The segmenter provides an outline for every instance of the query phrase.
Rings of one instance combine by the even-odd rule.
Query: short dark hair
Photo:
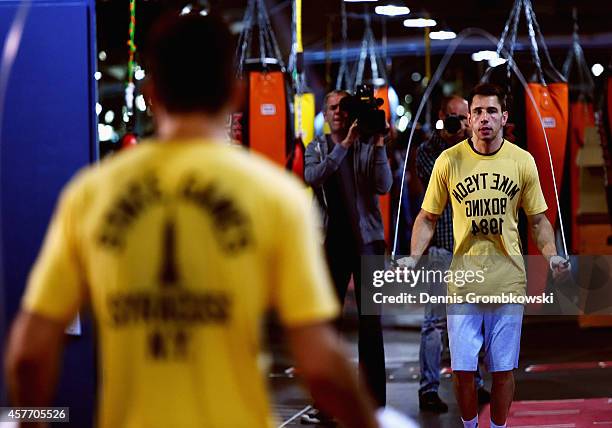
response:
[[[473,88],[470,93],[468,99],[468,103],[470,110],[473,99],[476,95],[485,96],[496,96],[500,104],[502,112],[507,110],[507,96],[505,92],[501,86],[495,84],[489,83],[480,83]]]
[[[233,37],[224,21],[214,14],[205,16],[195,13],[181,16],[176,13],[163,16],[150,31],[146,49],[146,67],[155,88],[156,95],[167,111],[174,113],[186,113],[193,112],[216,113],[225,105],[235,86],[233,59],[235,48]]]

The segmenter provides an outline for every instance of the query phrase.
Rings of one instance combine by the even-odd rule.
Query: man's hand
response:
[[[404,257],[396,261],[397,265],[401,267],[405,267],[409,269],[413,269],[415,268],[417,263],[417,259],[411,256],[407,257]]]
[[[560,256],[552,256],[549,261],[551,270],[552,270],[554,280],[561,279],[565,279],[571,276],[570,275],[571,265],[569,261]]]
[[[348,131],[348,133],[345,139],[340,143],[343,148],[347,149],[352,146],[359,136],[358,128],[358,124],[357,120],[355,120],[350,127]]]
[[[385,129],[384,133],[375,135],[375,145],[379,147],[381,147],[385,145],[385,137],[390,131],[390,126],[388,122],[387,121],[385,125]]]

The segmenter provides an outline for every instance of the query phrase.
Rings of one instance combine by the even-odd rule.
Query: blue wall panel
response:
[[[95,6],[93,1],[32,1],[17,57],[11,72],[7,90],[0,151],[0,171],[3,284],[4,312],[2,316],[5,327],[10,323],[18,307],[28,273],[38,252],[47,226],[61,188],[79,168],[94,160],[96,151],[95,82],[93,78],[95,63]],[[94,352],[91,324],[85,324],[83,336],[70,339],[65,357],[65,366],[56,404],[71,407],[72,426],[86,427],[91,425],[95,370],[94,365]],[[18,2],[0,0],[0,46],[4,46],[4,40],[19,6]],[[0,388],[4,389],[0,376]]]

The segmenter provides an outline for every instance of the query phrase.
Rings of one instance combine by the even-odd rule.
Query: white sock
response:
[[[506,428],[506,423],[505,423],[502,425],[498,425],[493,422],[493,420],[491,420],[490,425],[491,428]]]
[[[477,428],[478,426],[478,416],[477,414],[474,418],[468,421],[463,420],[463,417],[462,419],[462,423],[463,421],[464,428]]]

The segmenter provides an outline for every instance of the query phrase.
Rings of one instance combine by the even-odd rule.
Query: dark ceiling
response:
[[[607,65],[612,55],[612,0],[532,0],[539,24],[546,38],[556,67],[560,68],[569,50],[573,31],[572,8],[576,7],[581,40],[589,66],[597,62]],[[340,20],[341,0],[303,0],[303,35],[309,84],[320,100],[324,91],[334,85],[338,64],[328,60],[337,58],[342,44]],[[392,4],[409,6],[412,17],[428,15],[438,21],[440,27],[458,32],[469,27],[479,27],[498,37],[502,31],[513,4],[514,0],[465,0],[459,1],[379,0],[378,4]],[[107,60],[98,64],[103,76],[100,86],[101,99],[113,93],[117,103],[121,102],[122,80],[116,71],[126,66],[128,54],[126,42],[128,34],[129,10],[127,1],[110,0],[97,2],[97,49],[107,52]],[[405,17],[385,18],[386,31],[391,59],[388,64],[390,80],[402,99],[405,94],[420,94],[423,89],[422,82],[410,79],[413,73],[424,74],[425,67],[423,30],[405,28],[402,24]],[[468,55],[478,50],[493,47],[489,41],[462,43],[444,75],[443,81],[454,82],[452,90],[461,92],[479,79],[484,70],[484,63],[474,63]],[[207,0],[137,0],[136,45],[142,50],[146,33],[154,19],[166,10],[180,10],[185,4]],[[284,59],[288,57],[291,44],[291,0],[265,0]],[[229,23],[239,23],[242,19],[247,0],[208,0],[211,9],[223,14]],[[522,44],[516,57],[520,68],[524,67],[526,75],[532,65],[525,39],[527,32],[524,16],[519,26],[519,40]],[[363,18],[353,17],[349,19],[348,37],[350,46],[357,46],[363,37],[364,27]],[[449,42],[432,42],[432,72],[436,68]],[[345,3],[349,15],[362,15],[367,8],[372,12],[376,3]],[[373,30],[378,41],[382,36],[382,18],[373,16]],[[115,77],[107,70],[115,68]],[[331,53],[325,50],[331,45]]]
[[[454,1],[394,0],[386,1],[380,0],[376,3],[346,3],[347,13],[352,14],[362,14],[366,8],[372,11],[377,4],[392,4],[409,6],[412,16],[422,16],[426,14],[438,21],[440,27],[448,28],[458,33],[467,27],[477,27],[499,36],[513,4],[513,0],[470,0]],[[604,0],[533,0],[534,8],[541,27],[545,35],[570,36],[573,30],[572,7],[577,8],[581,36],[588,42],[590,35],[607,36],[609,44],[606,49],[612,50],[612,1]],[[324,49],[329,24],[331,24],[333,44],[338,44],[340,40],[340,0],[303,0],[303,37],[306,51]],[[124,1],[110,0],[97,2],[98,47],[109,51],[125,48],[129,15],[128,3]],[[265,0],[283,53],[288,54],[291,37],[291,0]],[[153,19],[165,9],[181,10],[190,0],[137,1],[137,38],[141,38]],[[231,22],[241,21],[247,0],[209,0],[210,8],[222,13]],[[422,32],[418,29],[409,29],[402,26],[404,17],[385,18],[388,39],[401,39],[420,36]],[[356,42],[363,36],[363,20],[356,18],[349,18],[349,40]],[[381,20],[375,17],[373,26],[376,37],[381,37],[382,29]],[[519,29],[521,34],[526,34],[524,19]]]

